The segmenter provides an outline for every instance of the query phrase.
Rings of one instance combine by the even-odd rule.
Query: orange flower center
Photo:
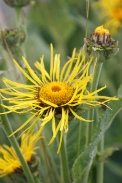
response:
[[[50,82],[45,84],[40,88],[39,93],[39,97],[41,101],[41,98],[45,100],[46,101],[48,101],[59,106],[60,106],[67,103],[68,102],[69,102],[72,97],[74,92],[74,88],[68,84],[63,82]],[[43,101],[42,103],[44,103]]]

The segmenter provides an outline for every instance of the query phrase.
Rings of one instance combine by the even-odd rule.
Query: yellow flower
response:
[[[103,1],[105,0],[99,0],[96,4],[95,2],[96,6],[94,7],[100,8],[102,12],[101,18],[102,16],[105,19],[106,23],[104,25],[110,29],[112,33],[116,33],[118,29],[118,28],[122,28],[122,0],[109,0]]]
[[[116,98],[105,97],[95,95],[106,87],[103,87],[93,92],[88,92],[87,87],[88,83],[91,82],[92,76],[93,75],[89,75],[89,68],[92,62],[92,58],[89,62],[85,63],[85,55],[80,51],[76,58],[76,49],[74,49],[72,56],[65,64],[61,70],[60,67],[60,54],[56,54],[54,58],[53,53],[53,48],[51,44],[50,74],[47,72],[44,65],[44,56],[41,57],[41,62],[35,62],[35,66],[40,72],[40,76],[35,73],[29,65],[25,58],[23,56],[23,61],[26,67],[28,72],[21,68],[16,61],[14,61],[16,65],[25,77],[29,80],[30,84],[23,84],[16,82],[3,78],[6,88],[0,90],[1,93],[9,95],[9,97],[7,98],[1,94],[4,100],[8,100],[11,105],[12,106],[2,105],[7,109],[6,114],[8,112],[25,113],[29,112],[32,114],[29,119],[14,132],[15,133],[28,125],[33,118],[33,122],[26,129],[26,130],[30,129],[30,131],[41,117],[41,124],[39,129],[37,133],[37,137],[41,133],[44,127],[47,123],[51,121],[52,125],[52,137],[49,144],[53,142],[56,137],[58,132],[60,132],[60,140],[58,148],[58,153],[61,147],[62,137],[63,133],[68,131],[68,124],[69,120],[68,118],[70,113],[79,120],[87,122],[91,122],[91,120],[85,119],[81,116],[80,116],[75,112],[75,108],[80,105],[97,106],[101,104],[97,99],[105,99],[105,102],[111,100],[116,100]]]
[[[0,177],[7,176],[5,175],[11,174],[17,172],[15,171],[22,168],[22,166],[17,156],[15,151],[14,151],[13,147],[10,147],[6,145],[2,145],[4,146],[0,146],[0,155],[1,153],[0,162]],[[20,148],[24,157],[28,164],[29,162],[30,164],[33,155],[36,154],[35,151],[37,148],[36,146],[35,148],[36,141],[37,143],[37,138],[35,138],[35,135],[30,134],[26,133],[23,133],[21,137],[21,144]]]

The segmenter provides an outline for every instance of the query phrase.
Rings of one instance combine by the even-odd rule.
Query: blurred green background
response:
[[[33,5],[27,6],[23,8],[22,23],[23,21],[22,28],[25,29],[26,27],[26,39],[22,45],[22,52],[26,57],[32,68],[34,68],[33,61],[39,60],[42,54],[46,55],[45,56],[45,62],[47,69],[49,69],[50,51],[50,43],[53,43],[55,53],[61,53],[61,60],[62,66],[66,61],[68,56],[70,56],[74,47],[78,49],[82,47],[84,43],[84,39],[86,32],[86,0],[37,0]],[[122,115],[120,111],[120,114],[115,118],[113,123],[110,128],[107,132],[105,138],[105,147],[114,147],[119,149],[106,159],[105,164],[105,170],[104,183],[122,183]],[[118,30],[116,35],[112,35],[114,39],[119,41],[119,46],[120,50],[116,56],[105,62],[102,71],[99,86],[107,85],[107,89],[102,94],[112,96],[117,96],[117,91],[122,83],[122,30]],[[3,0],[0,0],[0,30],[15,28],[18,26],[18,20],[16,14],[15,9],[5,4]],[[3,48],[0,44],[0,87],[3,87],[2,81],[2,77],[4,76],[17,80],[18,76],[14,78],[14,68],[11,56]],[[104,24],[104,20],[100,17],[100,12],[92,6],[95,1],[91,0],[89,9],[88,30],[88,36],[92,33],[97,26]],[[74,129],[73,124],[69,133],[73,136],[68,143],[69,155],[69,161],[73,161],[75,157],[72,157],[72,138],[75,143],[75,147],[77,144],[77,136],[73,130]],[[19,125],[22,118],[14,114],[10,114],[9,117],[14,130]],[[0,129],[0,144],[9,143],[2,129]],[[5,177],[4,179],[0,179],[0,183],[6,181]],[[58,158],[56,154],[55,160],[56,162]],[[76,130],[79,125],[75,125]],[[16,120],[16,123],[12,122]],[[25,117],[23,115],[23,120]]]

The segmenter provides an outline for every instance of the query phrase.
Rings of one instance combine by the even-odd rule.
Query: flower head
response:
[[[2,145],[4,146],[0,146],[0,155],[1,153],[0,162],[0,177],[1,177],[11,174],[15,173],[20,169],[22,169],[22,166],[17,156],[15,151],[14,151],[13,147],[10,146],[10,147],[6,145]],[[21,137],[21,143],[20,148],[24,157],[27,162],[27,163],[31,163],[32,158],[33,160],[33,155],[36,154],[35,151],[37,148],[36,146],[35,148],[36,141],[37,143],[37,138],[34,137],[36,136],[31,134],[25,133],[23,133]]]
[[[94,56],[98,58],[99,60],[99,61],[103,62],[108,59],[115,55],[118,51],[119,50],[118,45],[118,41],[115,41],[111,36],[109,32],[110,31],[106,29],[105,30],[103,26],[98,26],[90,36],[90,37],[84,39],[85,44],[84,45],[84,49],[86,53],[90,56]]]
[[[122,0],[118,0],[114,1],[110,0],[103,1],[105,0],[99,0],[96,4],[95,2],[95,7],[100,8],[102,12],[102,14],[101,18],[102,16],[105,20],[106,21],[105,26],[109,28],[110,29],[112,33],[116,33],[118,29],[118,28],[122,28]]]
[[[18,65],[17,61],[14,61],[17,66],[24,76],[29,80],[30,84],[23,84],[16,82],[3,78],[6,88],[0,90],[1,93],[9,95],[8,98],[1,94],[4,100],[8,100],[11,105],[10,106],[2,105],[7,109],[6,114],[8,112],[25,113],[30,112],[31,114],[30,118],[14,132],[17,132],[23,128],[33,120],[33,123],[25,129],[32,129],[35,124],[37,120],[41,118],[41,124],[37,134],[38,135],[41,133],[44,127],[47,123],[51,121],[52,125],[52,137],[49,144],[53,142],[56,137],[57,133],[60,132],[60,140],[59,144],[58,151],[59,152],[61,146],[62,138],[63,133],[68,131],[69,115],[71,114],[79,120],[87,122],[91,122],[91,120],[85,119],[81,115],[79,116],[75,110],[79,105],[97,106],[101,104],[97,99],[105,99],[104,103],[112,99],[115,100],[117,99],[103,96],[97,96],[96,94],[100,91],[106,87],[103,87],[93,92],[89,92],[87,88],[88,83],[91,82],[92,76],[93,75],[89,75],[89,68],[92,62],[91,58],[89,62],[85,62],[85,54],[80,51],[76,57],[76,49],[74,49],[72,56],[65,64],[61,70],[60,67],[60,54],[56,54],[54,58],[53,53],[53,48],[51,44],[50,74],[47,72],[44,65],[44,56],[41,57],[41,62],[35,62],[35,66],[40,72],[40,76],[35,73],[29,65],[26,59],[23,57],[23,61],[28,71],[28,73]]]

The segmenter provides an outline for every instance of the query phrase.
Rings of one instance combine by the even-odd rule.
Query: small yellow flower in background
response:
[[[117,30],[120,28],[122,28],[122,0],[109,0],[103,1],[105,0],[99,0],[99,1],[95,3],[95,7],[100,8],[100,9],[102,13],[102,14],[99,12],[100,13],[102,18],[104,19],[106,23],[104,25],[111,30],[112,33],[117,33]]]
[[[14,147],[10,147],[6,145],[2,145],[4,146],[0,146],[0,155],[1,153],[0,160],[0,177],[2,177],[7,175],[12,174],[17,172],[17,170],[22,169],[22,166],[13,148]],[[21,137],[21,143],[20,148],[24,157],[27,162],[27,163],[31,163],[31,161],[33,157],[33,155],[35,155],[36,154],[35,149],[36,151],[37,147],[35,147],[35,145],[38,139],[34,137],[36,136],[35,135],[26,133],[23,133]]]
[[[84,44],[83,48],[84,50],[90,57],[93,56],[97,58],[99,62],[103,62],[108,59],[114,56],[119,50],[118,45],[118,41],[115,41],[111,36],[109,30],[105,29],[102,24],[102,26],[98,26],[90,36],[90,37],[84,39]]]
[[[70,113],[79,120],[87,122],[91,122],[91,120],[85,119],[82,116],[82,114],[79,116],[75,110],[79,105],[97,106],[111,100],[116,100],[116,98],[112,98],[104,96],[95,95],[106,87],[103,87],[93,92],[89,92],[87,88],[88,83],[92,81],[92,75],[89,75],[89,69],[93,60],[91,58],[89,62],[85,62],[85,55],[81,50],[76,57],[76,49],[74,49],[72,56],[65,64],[61,70],[60,67],[60,54],[53,55],[53,47],[51,43],[51,45],[50,73],[47,72],[44,65],[44,56],[41,57],[41,62],[35,62],[35,67],[40,71],[40,76],[35,73],[29,65],[26,59],[23,56],[23,61],[27,69],[28,73],[18,65],[17,61],[14,61],[16,65],[25,77],[29,80],[30,84],[23,84],[9,80],[10,79],[3,78],[3,82],[6,84],[6,88],[0,90],[1,95],[4,100],[9,101],[10,105],[2,105],[7,109],[6,113],[15,112],[19,114],[24,113],[30,112],[31,114],[30,118],[13,133],[15,133],[22,129],[33,120],[33,122],[25,129],[30,131],[41,117],[41,124],[39,129],[37,133],[37,137],[41,133],[44,127],[48,122],[52,122],[52,137],[49,143],[50,145],[56,137],[58,132],[60,132],[60,139],[58,149],[58,153],[61,146],[63,133],[68,131],[69,117]],[[98,99],[105,99],[105,102],[99,102]],[[2,95],[5,94],[10,97],[8,98]]]

